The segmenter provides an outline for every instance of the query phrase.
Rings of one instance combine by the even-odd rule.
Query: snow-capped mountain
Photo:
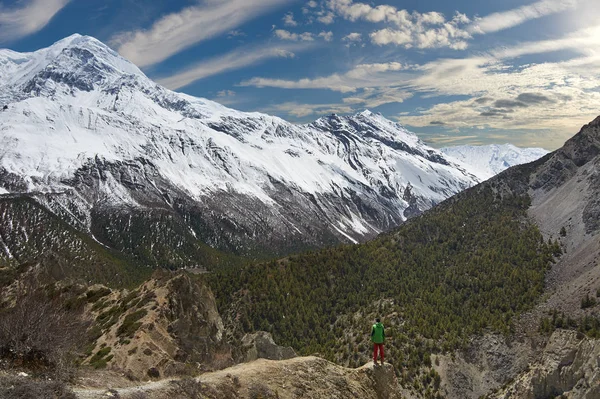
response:
[[[448,156],[454,158],[470,172],[483,181],[488,179],[513,166],[532,162],[548,154],[550,152],[542,148],[522,148],[509,144],[499,145],[494,144],[490,145],[476,146],[467,145],[442,148],[441,151]]]
[[[195,240],[241,254],[283,253],[335,243],[360,241],[392,227],[479,181],[472,173],[437,150],[428,147],[400,125],[368,111],[346,117],[331,115],[307,125],[294,125],[274,116],[232,110],[212,101],[166,90],[149,79],[135,66],[94,38],[74,35],[32,54],[0,49],[0,107],[7,106],[0,114],[0,193],[5,196],[28,195],[73,226],[113,249],[130,250],[146,245],[151,257],[157,250],[156,237],[167,234],[170,244],[180,248]],[[168,221],[171,229],[152,228]],[[176,264],[198,261],[187,257]]]

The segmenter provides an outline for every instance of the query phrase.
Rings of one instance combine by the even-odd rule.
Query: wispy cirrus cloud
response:
[[[407,66],[397,62],[392,62],[388,63],[366,64],[358,65],[346,73],[340,74],[333,74],[328,76],[311,79],[307,78],[301,79],[297,81],[257,77],[241,82],[240,86],[272,87],[290,89],[327,89],[343,93],[355,92],[358,89],[369,87],[376,87],[384,85],[402,78],[396,73],[406,70]],[[388,75],[391,72],[395,72],[393,76]]]
[[[511,47],[493,49],[486,53],[459,59],[437,59],[421,65],[411,65],[388,63],[357,65],[346,72],[308,79],[286,80],[255,78],[241,83],[261,87],[276,87],[288,89],[327,89],[342,93],[342,104],[330,104],[330,108],[349,107],[353,110],[395,102],[401,102],[412,96],[449,98],[460,96],[461,100],[446,100],[427,108],[399,118],[402,123],[418,127],[438,125],[448,129],[489,129],[510,132],[528,131],[522,142],[532,144],[541,137],[535,135],[542,131],[546,134],[545,147],[550,149],[559,147],[576,127],[598,116],[600,100],[600,27],[583,29],[552,40],[521,43]],[[517,58],[524,55],[555,51],[567,49],[580,54],[561,61],[519,65]],[[303,114],[311,110],[317,112],[326,109],[325,104],[303,106],[296,104]]]
[[[534,3],[506,11],[494,13],[481,18],[477,18],[469,28],[470,33],[476,33],[483,34],[495,32],[511,28],[531,20],[540,18],[549,15],[575,8],[578,4],[578,0],[541,0]]]
[[[157,79],[158,83],[170,89],[175,90],[188,85],[198,80],[230,71],[258,64],[268,59],[279,58],[294,58],[296,52],[305,51],[313,46],[308,43],[291,43],[278,46],[266,45],[266,44],[254,46],[250,48],[239,48],[230,52],[195,64],[182,71],[177,72],[171,76]]]
[[[30,0],[18,3],[23,6],[16,8],[7,8],[0,4],[0,43],[8,42],[30,35],[39,31],[47,25],[54,16],[68,4],[71,0]]]
[[[167,15],[159,19],[150,28],[120,33],[113,37],[111,41],[117,48],[119,53],[141,67],[152,65],[160,62],[198,43],[225,33],[256,17],[281,6],[292,3],[296,0],[207,0],[200,4],[188,7],[178,12]]]
[[[296,102],[287,102],[271,106],[266,108],[266,111],[278,113],[283,112],[301,118],[317,113],[323,114],[338,113],[343,114],[352,112],[352,107],[341,104],[342,105],[326,104],[304,104]]]

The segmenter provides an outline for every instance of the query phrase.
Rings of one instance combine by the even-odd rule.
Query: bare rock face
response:
[[[525,369],[532,356],[531,346],[515,340],[507,340],[504,336],[488,334],[482,337],[474,338],[468,348],[464,351],[458,351],[451,356],[445,355],[439,355],[435,357],[436,370],[442,378],[441,390],[447,398],[464,399],[470,398],[475,399],[487,394],[490,390],[500,387],[517,376],[520,370]]]
[[[531,399],[557,397],[561,395],[572,399],[588,399],[600,397],[600,341],[586,338],[580,339],[575,331],[558,330],[553,333],[538,362],[531,365],[529,371],[520,376],[516,381],[492,397],[506,399],[510,398]]]
[[[297,356],[294,350],[290,347],[286,347],[278,346],[273,339],[270,333],[261,331],[251,334],[246,334],[242,340],[242,345],[246,352],[246,363],[260,358],[272,360],[283,360],[292,358]]]

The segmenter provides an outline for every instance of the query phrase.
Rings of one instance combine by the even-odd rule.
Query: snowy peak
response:
[[[125,76],[134,76],[148,80],[141,70],[104,44],[92,37],[75,34],[59,41],[49,47],[30,53],[19,53],[9,50],[0,50],[0,87],[4,91],[3,102],[15,102],[32,95],[41,95],[52,96],[58,91],[71,91],[76,90],[91,91],[98,87],[102,87],[115,81]]]
[[[68,69],[73,66],[92,60],[112,73],[137,75],[145,77],[142,71],[136,66],[122,57],[103,43],[92,37],[74,34],[53,44],[46,48],[29,53],[18,53],[11,50],[0,50],[0,60],[2,75],[0,83],[7,84],[18,84],[31,78],[48,67]],[[7,77],[11,78],[8,82],[4,79]]]
[[[343,131],[354,134],[359,137],[378,137],[393,141],[403,142],[410,145],[414,145],[421,144],[417,136],[404,128],[401,124],[388,120],[380,114],[375,114],[368,110],[363,111],[349,116],[340,116],[333,114],[320,118],[310,125],[320,129]]]
[[[510,144],[501,145],[493,144],[482,146],[468,146],[470,145],[441,148],[441,151],[448,156],[463,164],[465,168],[482,180],[486,180],[507,169],[513,166],[532,162],[546,155],[549,151],[542,148],[520,148]]]
[[[414,133],[408,131],[399,123],[388,120],[380,114],[376,114],[366,110],[349,116],[339,116],[335,114],[320,118],[308,126],[323,131],[331,132],[341,139],[345,141],[349,140],[353,141],[366,142],[374,141],[391,148],[424,158],[430,161],[447,165],[448,163],[439,151],[426,146]]]

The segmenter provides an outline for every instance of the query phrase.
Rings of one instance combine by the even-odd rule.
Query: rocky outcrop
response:
[[[78,397],[90,399],[103,398],[108,393],[117,394],[121,397],[150,397],[158,399],[180,397],[198,397],[214,399],[221,398],[268,398],[291,399],[303,398],[322,399],[343,399],[350,398],[373,399],[400,399],[399,386],[392,366],[388,364],[381,366],[375,366],[371,363],[357,369],[348,369],[316,357],[297,357],[292,359],[277,361],[262,359],[238,365],[224,370],[203,374],[197,378],[184,380],[162,381],[132,388],[93,390],[81,388],[75,390]]]
[[[474,338],[466,350],[457,352],[450,355],[438,355],[435,359],[435,368],[442,378],[441,390],[448,399],[476,399],[503,385],[517,376],[520,371],[525,369],[533,353],[532,348],[528,344],[514,340],[510,340],[500,335],[493,335],[489,334],[482,337]]]
[[[526,399],[532,399],[551,398],[560,396],[572,399],[591,399],[600,397],[600,341],[579,337],[575,331],[557,330],[552,335],[548,343],[544,349],[540,360],[532,364],[527,372],[521,375],[505,389],[491,396],[492,398],[505,399],[513,398]]]
[[[132,380],[143,380],[196,373],[209,370],[219,369],[233,364],[230,347],[223,340],[224,328],[221,318],[218,314],[214,297],[210,289],[192,276],[183,273],[175,275],[165,272],[156,272],[154,277],[135,290],[129,293],[114,293],[92,305],[92,313],[96,319],[95,329],[100,332],[90,356],[85,362],[96,368],[102,367],[121,372]]]
[[[273,339],[271,333],[260,331],[252,334],[246,334],[241,341],[243,349],[246,351],[245,361],[248,362],[253,361],[258,359],[281,360],[289,359],[297,356],[293,348],[278,346]]]

